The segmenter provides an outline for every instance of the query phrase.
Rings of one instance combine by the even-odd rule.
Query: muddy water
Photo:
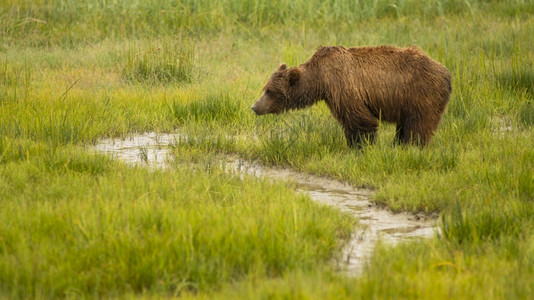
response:
[[[152,132],[134,135],[123,139],[103,139],[94,148],[97,152],[109,154],[115,158],[130,164],[135,165],[146,166],[152,168],[164,168],[167,166],[169,150],[169,145],[175,144],[181,140],[181,136],[177,134],[160,134]]]
[[[360,225],[345,248],[341,267],[351,274],[359,274],[368,258],[372,253],[375,243],[379,240],[393,245],[404,240],[414,238],[427,238],[433,236],[438,230],[435,226],[435,220],[407,213],[394,214],[386,209],[378,207],[371,202],[372,193],[368,190],[355,188],[338,180],[301,173],[287,168],[268,168],[257,163],[242,160],[236,157],[227,157],[226,161],[220,163],[228,172],[240,174],[247,174],[259,177],[265,177],[277,180],[291,181],[295,183],[298,191],[306,193],[315,201],[336,207],[341,210],[352,214],[359,219]],[[99,144],[94,147],[97,152],[110,154],[116,158],[135,165],[143,165],[153,168],[165,168],[168,161],[169,145],[179,142],[183,137],[176,134],[166,134],[146,133],[137,135],[124,139],[111,139],[101,140]]]

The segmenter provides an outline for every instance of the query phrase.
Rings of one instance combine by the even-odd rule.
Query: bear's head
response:
[[[294,107],[291,100],[292,92],[300,78],[301,72],[298,67],[288,68],[286,64],[281,64],[271,76],[263,88],[260,98],[253,104],[251,108],[257,115],[272,114],[278,114]]]

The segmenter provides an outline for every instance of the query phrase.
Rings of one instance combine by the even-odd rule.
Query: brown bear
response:
[[[287,68],[286,64],[281,64],[268,80],[263,89],[261,96],[250,108],[258,115],[273,113],[277,114],[288,110],[305,108],[314,104],[320,100],[324,100],[335,118],[342,126],[349,146],[361,147],[364,141],[372,143],[375,138],[379,120],[397,124],[395,139],[397,143],[426,145],[437,128],[448,102],[452,90],[450,73],[444,66],[432,59],[416,47],[399,48],[391,46],[346,48],[341,46],[335,47],[322,47],[306,62],[296,67]]]

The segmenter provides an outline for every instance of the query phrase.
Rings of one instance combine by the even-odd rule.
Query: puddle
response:
[[[140,134],[125,138],[126,139],[103,139],[93,148],[98,152],[110,154],[115,158],[130,164],[135,165],[146,166],[152,168],[166,168],[169,151],[170,150],[168,146],[179,142],[182,138],[182,136],[178,134],[159,134],[152,132]]]
[[[394,214],[386,209],[378,207],[371,202],[372,192],[368,190],[355,188],[347,184],[337,180],[302,173],[286,168],[269,168],[256,163],[243,160],[236,157],[228,157],[226,161],[222,163],[228,172],[270,178],[274,180],[282,180],[291,181],[295,183],[299,192],[307,193],[315,201],[336,207],[341,210],[352,214],[359,219],[360,226],[353,234],[343,253],[343,268],[350,274],[360,274],[367,258],[372,254],[375,243],[379,240],[393,245],[401,241],[412,238],[428,238],[433,236],[438,229],[435,225],[434,219],[407,213]],[[168,162],[169,146],[185,138],[178,134],[166,134],[146,133],[137,135],[124,139],[105,139],[95,146],[95,151],[108,154],[133,165],[144,165],[151,168],[165,168]]]

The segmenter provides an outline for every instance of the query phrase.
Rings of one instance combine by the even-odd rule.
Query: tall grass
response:
[[[223,283],[249,276],[274,276],[293,269],[310,269],[320,262],[327,263],[338,247],[339,239],[349,234],[352,220],[333,211],[318,207],[303,197],[297,197],[286,187],[248,179],[244,181],[214,170],[210,174],[184,168],[170,173],[120,167],[106,159],[72,150],[62,151],[40,158],[27,160],[20,164],[4,163],[0,172],[2,205],[1,214],[4,221],[0,226],[0,294],[4,297],[60,297],[77,295],[118,296],[126,292],[160,291],[167,294],[210,289]],[[316,223],[317,218],[326,218],[324,222]]]
[[[158,84],[181,83],[190,83],[198,72],[198,68],[194,62],[194,46],[178,41],[165,41],[161,43],[151,43],[147,45],[139,46],[131,46],[126,54],[126,58],[122,68],[122,74],[124,78],[135,83]]]
[[[189,32],[215,32],[238,25],[239,29],[269,27],[277,24],[285,26],[298,26],[303,23],[318,27],[339,25],[342,29],[364,20],[387,18],[430,18],[454,14],[474,15],[480,10],[490,14],[520,16],[534,12],[534,6],[527,1],[518,0],[510,1],[443,0],[439,1],[393,1],[379,0],[357,1],[338,0],[332,1],[287,1],[283,0],[271,1],[234,0],[216,1],[193,1],[187,0],[171,2],[158,0],[146,1],[111,2],[93,1],[50,1],[38,2],[26,0],[24,1],[3,1],[1,17],[3,30],[0,32],[2,40],[11,42],[24,40],[32,44],[46,44],[90,42],[111,36],[127,36],[150,37],[155,33],[171,35],[182,31]]]
[[[243,116],[246,112],[245,103],[233,100],[229,94],[219,94],[214,93],[203,96],[187,99],[180,98],[173,100],[169,107],[171,115],[181,124],[186,124],[190,122],[201,122],[205,124],[209,124],[215,122],[224,125],[241,125],[243,120]]]

